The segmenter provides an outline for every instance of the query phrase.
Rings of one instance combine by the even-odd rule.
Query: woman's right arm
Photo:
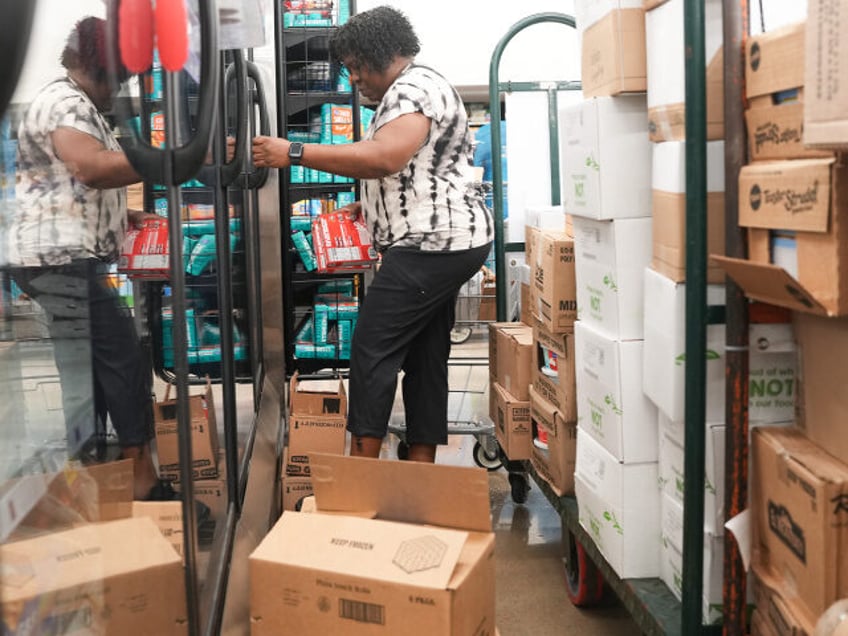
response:
[[[125,154],[121,151],[108,150],[101,141],[90,135],[70,127],[60,127],[51,133],[51,139],[57,156],[68,168],[74,177],[87,186],[97,189],[107,189],[123,187],[142,180],[130,164]]]

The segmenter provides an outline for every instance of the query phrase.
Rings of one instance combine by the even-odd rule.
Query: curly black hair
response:
[[[81,71],[96,82],[106,82],[108,78],[109,57],[116,59],[118,82],[124,82],[128,76],[128,72],[121,63],[116,49],[111,51],[108,41],[107,30],[108,26],[106,21],[100,18],[90,16],[82,19],[77,22],[68,37],[60,59],[61,63],[66,69]]]
[[[420,43],[409,21],[404,14],[392,7],[380,6],[353,16],[332,35],[329,44],[331,57],[338,65],[347,60],[360,68],[366,68],[377,73],[385,71],[396,57],[414,57],[420,50]]]

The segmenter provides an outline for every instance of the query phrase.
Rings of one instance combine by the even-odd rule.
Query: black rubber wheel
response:
[[[530,486],[526,475],[519,473],[509,473],[508,478],[511,489],[511,496],[514,502],[518,504],[524,504],[527,500],[528,494],[530,490]]]
[[[472,327],[468,326],[455,326],[450,333],[450,340],[452,344],[461,344],[469,340],[472,334]]]
[[[589,607],[595,605],[601,600],[604,590],[604,580],[602,575],[585,551],[583,547],[571,531],[566,531],[568,536],[564,537],[566,546],[565,569],[566,588],[568,597],[572,604],[578,607]]]
[[[475,443],[473,450],[473,457],[476,464],[481,467],[486,469],[491,472],[500,469],[502,464],[499,454],[497,450],[488,454],[479,441]]]
[[[397,455],[400,460],[408,460],[409,456],[409,445],[404,441],[402,440],[398,442]]]

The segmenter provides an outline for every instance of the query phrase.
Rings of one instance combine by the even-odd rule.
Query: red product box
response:
[[[313,249],[316,257],[318,271],[344,271],[369,268],[372,262],[377,261],[377,254],[371,243],[370,235],[362,220],[351,221],[344,212],[334,212],[320,215],[313,221],[312,228]]]
[[[134,278],[143,278],[153,280],[167,280],[169,276],[169,236],[167,219],[145,219],[141,228],[132,227],[127,233],[118,265],[118,271]]]

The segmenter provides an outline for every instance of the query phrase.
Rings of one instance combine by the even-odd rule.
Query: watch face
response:
[[[298,165],[302,157],[303,151],[303,144],[300,142],[292,142],[289,147],[288,154],[290,161],[293,165]]]

